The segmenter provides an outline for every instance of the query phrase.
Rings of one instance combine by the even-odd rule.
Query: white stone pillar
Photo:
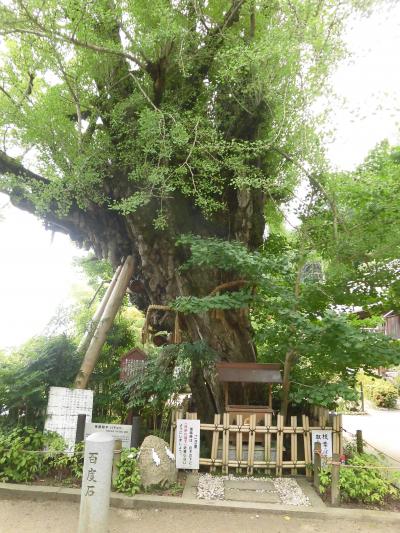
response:
[[[111,479],[114,445],[114,438],[109,434],[97,432],[92,434],[86,438],[85,443],[84,464],[82,482],[80,512],[78,533],[108,533],[108,517],[110,500],[111,484]]]

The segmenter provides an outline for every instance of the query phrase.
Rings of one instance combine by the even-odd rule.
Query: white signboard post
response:
[[[312,430],[312,457],[314,457],[314,451],[315,443],[319,442],[321,445],[321,458],[324,463],[328,458],[332,458],[332,451],[333,453],[332,444],[332,430],[326,430],[320,429],[322,430]]]
[[[176,468],[181,469],[199,469],[200,436],[200,420],[195,420],[177,419],[176,436]]]
[[[128,425],[108,424],[103,423],[99,423],[87,422],[85,426],[85,438],[89,435],[94,433],[101,432],[109,434],[116,440],[122,440],[122,448],[130,448],[131,444],[131,438],[132,426]]]
[[[93,391],[81,389],[71,389],[63,387],[50,387],[45,426],[45,430],[55,432],[61,435],[67,443],[68,451],[72,451],[74,447],[75,442],[78,414],[85,414],[88,421],[91,421],[93,404]]]

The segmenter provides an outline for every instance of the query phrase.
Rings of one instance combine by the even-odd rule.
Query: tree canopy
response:
[[[137,304],[144,311],[150,304],[173,305],[179,315],[184,341],[204,344],[224,360],[255,361],[256,349],[247,305],[254,300],[253,285],[267,285],[274,296],[268,296],[263,319],[283,328],[298,344],[285,352],[286,377],[300,354],[298,345],[307,339],[315,359],[337,357],[338,352],[312,348],[313,339],[334,338],[345,330],[341,320],[325,313],[335,300],[332,288],[346,286],[372,257],[387,264],[385,252],[391,245],[387,239],[375,244],[383,233],[381,226],[370,223],[374,216],[390,218],[385,207],[388,200],[393,217],[397,208],[387,192],[380,196],[382,180],[376,178],[377,160],[368,162],[360,178],[329,174],[310,105],[326,88],[330,70],[345,53],[340,34],[349,15],[372,4],[366,0],[211,0],[207,2],[191,0],[115,1],[50,0],[44,4],[35,0],[0,1],[1,66],[0,93],[0,132],[5,145],[0,154],[0,190],[7,192],[15,204],[40,216],[51,229],[68,233],[76,243],[93,248],[98,258],[108,258],[115,268],[123,256],[132,255],[135,262],[132,290]],[[311,192],[303,210],[301,228],[289,242],[280,241],[287,254],[262,251],[266,223],[271,233],[281,205],[292,198],[294,189],[301,179],[307,181]],[[205,368],[193,365],[190,380],[200,415],[207,416],[222,404],[218,389]],[[326,282],[305,284],[302,275],[309,262],[322,263]],[[397,163],[382,159],[379,174],[389,176],[395,186]],[[172,329],[174,324],[160,311],[152,316],[154,329]],[[234,283],[237,290],[228,294],[218,288]],[[370,185],[381,198],[371,203]],[[353,227],[369,229],[367,239]],[[217,317],[207,310],[217,308],[224,312]],[[274,353],[273,334],[272,329],[268,347]],[[343,376],[344,361],[336,373]]]

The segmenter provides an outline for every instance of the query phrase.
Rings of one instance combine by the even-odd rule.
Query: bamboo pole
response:
[[[278,428],[277,437],[277,452],[276,463],[277,461],[276,473],[277,477],[282,475],[283,452],[283,443],[284,427],[285,417],[279,413],[277,416],[277,430]],[[279,449],[279,455],[278,452],[278,447]]]
[[[219,427],[220,421],[220,414],[215,414],[214,417],[214,428],[212,440],[211,457],[211,463],[210,472],[215,472],[216,469],[214,465],[213,466],[213,461],[217,460],[218,453],[219,437],[219,429],[214,429],[218,427]],[[201,424],[201,428],[202,430],[202,426]]]
[[[247,471],[249,475],[253,475],[253,467],[255,459],[254,454],[255,456],[255,440],[256,436],[255,432],[256,428],[256,415],[252,414],[250,417],[249,435],[248,442],[248,462],[247,460],[248,467]]]
[[[236,458],[239,464],[241,464],[243,457],[242,453],[243,447],[243,435],[241,431],[238,431],[236,435]],[[237,424],[240,428],[243,424],[243,416],[241,415],[237,415]],[[242,472],[242,468],[238,467],[237,469],[237,473],[241,473]]]
[[[224,412],[223,417],[223,429],[222,452],[222,474],[228,474],[229,451],[229,414]]]
[[[304,444],[305,462],[307,466],[306,467],[306,475],[307,477],[311,477],[311,470],[309,466],[307,465],[310,465],[312,461],[311,454],[311,441],[309,427],[309,420],[308,416],[304,415],[302,417],[303,424]]]
[[[297,461],[297,436],[296,432],[291,435],[291,458],[292,462],[296,463]],[[291,424],[293,429],[296,430],[297,428],[297,416],[292,416],[291,419]],[[297,475],[297,469],[295,468],[293,469],[292,470],[292,475]]]
[[[100,321],[92,338],[83,360],[74,384],[77,389],[85,389],[100,355],[100,353],[106,339],[106,336],[113,323],[115,317],[120,307],[128,285],[134,270],[134,260],[132,256],[128,256],[123,265],[112,293],[109,298]]]
[[[87,349],[94,334],[103,314],[105,308],[113,291],[121,270],[121,264],[116,270],[108,287],[96,311],[89,324],[89,325],[80,342],[77,349],[79,353],[84,353]]]
[[[271,455],[271,433],[267,430],[270,428],[272,421],[272,417],[271,413],[267,413],[264,417],[265,421],[265,424],[267,432],[264,435],[264,458],[266,462],[267,463],[271,463],[272,458]],[[268,469],[268,473],[271,473],[270,469]]]

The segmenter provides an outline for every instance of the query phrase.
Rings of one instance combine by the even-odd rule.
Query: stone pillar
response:
[[[78,533],[108,533],[108,518],[110,499],[112,466],[114,446],[114,438],[109,434],[97,432],[92,434],[86,438],[85,443],[84,464],[82,482],[80,512]]]

